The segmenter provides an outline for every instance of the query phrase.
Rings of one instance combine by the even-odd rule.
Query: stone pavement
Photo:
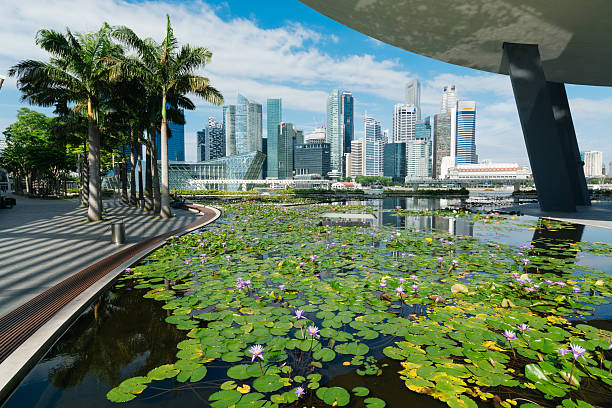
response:
[[[18,204],[11,209],[0,210],[0,318],[71,275],[104,258],[139,241],[181,228],[195,221],[199,215],[183,210],[174,210],[176,216],[166,220],[154,217],[137,208],[121,205],[116,200],[104,200],[104,222],[86,222],[86,208],[80,207],[77,199],[61,200],[45,200],[16,197]],[[110,222],[119,219],[124,219],[126,234],[126,245],[111,245]]]

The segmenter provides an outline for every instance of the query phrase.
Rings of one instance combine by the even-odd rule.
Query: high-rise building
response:
[[[607,172],[608,177],[612,177],[612,161],[610,161],[609,163],[608,170],[608,174]]]
[[[331,166],[332,170],[342,174],[342,161],[345,150],[345,130],[342,102],[343,100],[341,90],[334,90],[329,94],[327,101],[327,116],[326,141],[330,144]]]
[[[206,143],[206,128],[202,130],[197,132],[196,150],[197,156],[197,162],[201,162],[205,161]]]
[[[365,162],[364,158],[365,150],[365,137],[357,140],[353,140],[351,143],[351,171],[349,176],[353,178],[365,175]]]
[[[442,94],[442,99],[440,113],[450,113],[452,108],[456,107],[458,99],[457,89],[455,85],[447,85],[449,86],[444,86]]]
[[[294,166],[293,159],[293,147],[296,131],[295,124],[282,122],[279,126],[278,159],[279,157],[278,166],[278,179],[291,179],[293,176],[293,170]]]
[[[404,104],[396,104],[394,108],[393,117],[393,142],[406,142],[415,138],[415,125],[417,121],[417,109],[414,105]]]
[[[408,179],[422,179],[430,177],[429,170],[429,161],[430,141],[423,139],[415,139],[406,142],[406,175]]]
[[[280,127],[279,126],[282,121],[282,103],[281,99],[268,99],[267,104],[267,177],[274,178],[278,178],[278,164],[279,162],[278,147]]]
[[[184,125],[168,122],[168,161],[185,161],[185,154],[184,131]],[[161,136],[159,132],[156,132],[157,154],[157,159],[161,161]]]
[[[305,139],[304,143],[325,143],[326,135],[326,129],[323,127],[316,127],[312,132],[305,135]]]
[[[417,120],[420,120],[421,108],[420,102],[421,100],[421,85],[418,79],[414,79],[406,84],[406,104],[410,105],[414,105],[417,109]]]
[[[442,178],[441,170],[442,160],[445,157],[450,157],[451,153],[451,113],[435,114],[434,117],[434,140],[433,155],[432,176],[435,178]]]
[[[584,171],[585,177],[596,177],[602,175],[603,155],[601,151],[590,151],[583,153]]]
[[[475,138],[476,118],[476,105],[475,101],[459,101],[457,105],[456,152],[456,164],[476,164],[477,162]]]
[[[341,95],[341,101],[342,113],[344,128],[344,153],[350,153],[351,142],[354,138],[354,99],[352,93],[348,91],[343,91]]]
[[[241,154],[254,151],[262,151],[262,146],[261,140],[262,138],[262,106],[255,102],[249,100],[242,95],[238,93],[237,103],[235,110],[235,138],[236,154]]]
[[[406,160],[406,143],[387,143],[384,147],[384,177],[389,177],[396,182],[404,182],[406,177],[406,169],[407,165]]]
[[[365,149],[364,153],[365,167],[365,176],[381,176],[384,170],[383,167],[384,142],[381,130],[381,124],[373,118],[365,115],[364,120],[364,129]]]
[[[415,140],[425,140],[429,142],[428,161],[428,167],[429,165],[428,173],[431,178],[433,171],[433,148],[432,133],[431,118],[427,117],[422,121],[418,121],[415,125]]]
[[[296,146],[294,167],[295,166],[296,175],[318,175],[325,178],[330,171],[330,145],[327,143],[307,143]]]
[[[222,123],[217,121],[216,117],[209,117],[206,130],[205,145],[205,153],[204,157],[205,161],[213,160],[219,158],[224,157],[226,153],[224,128]]]
[[[231,156],[237,154],[236,143],[236,106],[234,105],[223,106],[223,123],[225,136],[226,140],[225,144],[226,148],[226,156]]]

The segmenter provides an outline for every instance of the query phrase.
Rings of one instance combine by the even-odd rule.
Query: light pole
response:
[[[1,75],[0,76],[0,90],[2,87],[3,83],[6,78],[5,76]]]

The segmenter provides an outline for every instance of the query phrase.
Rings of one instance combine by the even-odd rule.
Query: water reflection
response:
[[[151,369],[175,359],[176,344],[184,339],[184,334],[177,330],[175,326],[165,322],[168,312],[160,307],[159,302],[141,297],[144,293],[138,290],[109,290],[82,314],[61,339],[53,346],[42,360],[26,377],[18,389],[8,398],[2,407],[39,407],[114,406],[104,398],[107,391],[124,379],[145,374]]]

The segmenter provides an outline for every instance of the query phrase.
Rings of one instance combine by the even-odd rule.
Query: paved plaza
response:
[[[44,200],[16,197],[17,205],[11,209],[0,210],[0,317],[1,317],[58,283],[88,266],[139,241],[181,228],[195,221],[199,216],[184,210],[174,210],[176,216],[166,220],[155,217],[137,208],[121,205],[117,200],[104,200],[104,222],[86,222],[87,209],[80,206],[77,199],[57,200]],[[111,244],[111,221],[123,219],[126,233],[126,245]]]

